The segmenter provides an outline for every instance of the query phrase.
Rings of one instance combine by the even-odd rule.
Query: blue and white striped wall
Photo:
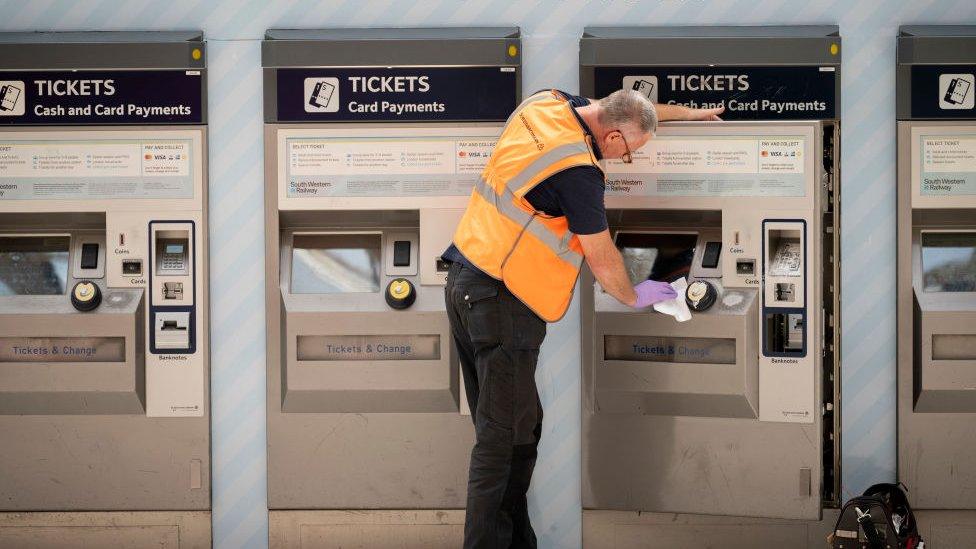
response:
[[[523,30],[524,91],[550,87],[577,91],[577,40],[585,25],[840,24],[843,41],[842,205],[843,211],[843,480],[845,497],[857,493],[872,482],[893,479],[896,471],[895,306],[895,185],[894,60],[897,26],[907,23],[976,23],[976,3],[971,0],[643,0],[494,1],[490,0],[239,0],[0,0],[0,30],[59,30],[204,29],[208,41],[211,138],[210,188],[211,199],[213,499],[215,547],[263,547],[267,544],[265,424],[263,189],[260,41],[266,28],[274,27],[519,25]],[[550,329],[538,376],[545,412],[545,433],[531,494],[531,512],[543,548],[580,547],[580,383],[578,303],[564,321]]]

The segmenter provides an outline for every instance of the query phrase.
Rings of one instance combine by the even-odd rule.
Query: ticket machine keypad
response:
[[[188,244],[186,239],[177,239],[173,240],[167,240],[159,242],[160,248],[157,270],[159,275],[181,275],[186,274],[187,268],[187,264]]]

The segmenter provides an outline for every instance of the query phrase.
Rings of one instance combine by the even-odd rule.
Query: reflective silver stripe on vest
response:
[[[574,234],[567,230],[561,238],[542,225],[533,222],[536,216],[520,208],[513,202],[516,198],[507,187],[500,197],[491,186],[480,177],[474,187],[476,192],[502,215],[508,218],[541,241],[555,254],[578,269],[582,266],[583,255],[568,246]]]
[[[543,154],[537,158],[506,183],[508,190],[514,193],[528,182],[542,173],[550,166],[555,163],[575,155],[582,153],[589,154],[589,149],[585,142],[574,142],[561,145]]]
[[[544,91],[533,95],[526,99],[516,107],[516,108],[506,121],[506,127],[515,116],[518,113],[525,107],[530,104],[540,100],[548,98],[552,98],[552,93],[548,91]]]

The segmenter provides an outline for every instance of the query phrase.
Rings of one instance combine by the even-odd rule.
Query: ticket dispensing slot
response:
[[[914,257],[915,288],[914,311],[914,351],[915,372],[913,388],[915,412],[976,412],[976,305],[976,225],[968,215],[953,211],[923,210],[915,212]]]
[[[144,413],[145,388],[143,356],[137,352],[143,341],[143,302],[139,290],[109,289],[105,283],[105,215],[90,213],[49,213],[40,218],[24,214],[8,213],[0,224],[0,322],[4,327],[0,340],[0,363],[4,373],[0,403],[0,414],[121,414]]]
[[[333,211],[313,227],[306,222],[314,216],[308,212],[289,212],[282,214],[281,281],[287,347],[282,377],[284,412],[457,412],[459,404],[458,378],[451,367],[453,353],[446,318],[432,311],[443,298],[443,291],[430,292],[419,283],[420,259],[432,251],[421,246],[418,211],[350,212]]]
[[[684,278],[690,283],[700,281],[714,289],[713,306],[695,314],[690,321],[679,323],[670,316],[650,311],[634,311],[618,303],[595,283],[594,298],[596,311],[594,325],[596,405],[601,414],[675,415],[718,417],[756,417],[758,408],[758,375],[755,346],[753,342],[758,306],[757,292],[753,290],[727,290],[722,285],[722,215],[716,211],[610,210],[608,214],[615,242],[624,260],[626,270],[634,285],[647,279],[671,282]]]

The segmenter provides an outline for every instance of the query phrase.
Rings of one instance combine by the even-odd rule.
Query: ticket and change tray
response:
[[[144,313],[144,291],[131,289],[113,290],[103,306],[88,314],[80,315],[72,305],[69,292],[81,281],[91,276],[85,266],[103,264],[105,252],[91,251],[91,264],[84,252],[92,250],[92,243],[104,242],[104,229],[87,231],[82,223],[55,223],[62,227],[74,226],[75,230],[59,234],[42,227],[22,232],[32,221],[28,215],[4,214],[6,221],[0,231],[0,321],[4,328],[0,341],[0,361],[4,369],[0,414],[145,414]],[[92,227],[104,227],[104,216],[85,215]],[[45,215],[45,221],[65,216]]]

